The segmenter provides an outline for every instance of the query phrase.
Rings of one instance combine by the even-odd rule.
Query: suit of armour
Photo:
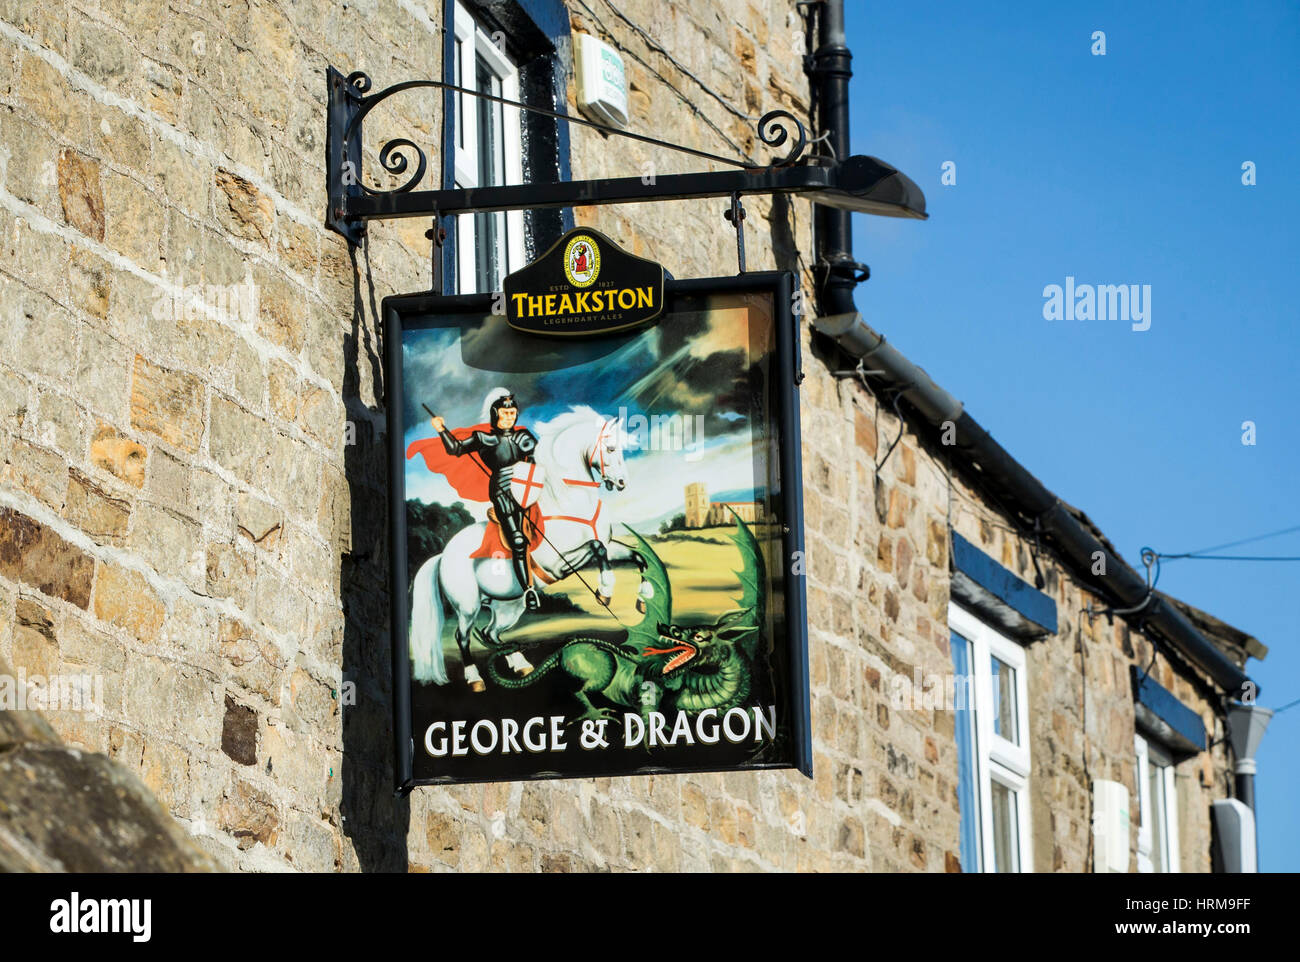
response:
[[[525,557],[529,539],[523,525],[523,509],[511,492],[512,469],[515,464],[532,461],[538,440],[527,429],[516,427],[504,430],[475,431],[462,441],[444,429],[439,433],[446,451],[455,456],[476,454],[490,471],[489,496],[506,541],[510,546],[515,572],[521,587],[528,588],[532,582]]]

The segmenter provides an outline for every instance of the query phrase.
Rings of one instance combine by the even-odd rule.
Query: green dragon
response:
[[[681,625],[671,622],[671,588],[666,568],[651,546],[633,529],[625,525],[637,543],[636,554],[642,567],[644,618],[629,630],[623,643],[587,637],[569,639],[524,679],[505,678],[495,670],[496,656],[506,654],[509,649],[499,649],[487,665],[492,682],[506,689],[526,688],[559,669],[581,684],[575,696],[585,710],[579,719],[608,718],[613,711],[593,704],[590,696],[597,693],[614,704],[638,711],[645,719],[653,711],[697,713],[710,708],[723,712],[742,705],[750,694],[758,661],[766,595],[765,567],[758,543],[749,527],[736,515],[736,530],[731,536],[742,557],[740,606],[707,625]]]

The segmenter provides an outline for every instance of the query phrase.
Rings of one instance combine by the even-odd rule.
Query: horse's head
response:
[[[599,427],[591,449],[588,463],[593,475],[602,483],[607,491],[617,490],[621,491],[627,486],[627,477],[624,456],[625,428],[622,420],[618,418],[603,420]]]

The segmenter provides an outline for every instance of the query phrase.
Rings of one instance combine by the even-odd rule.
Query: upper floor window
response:
[[[455,116],[455,186],[461,189],[523,183],[520,109],[467,94],[457,94]],[[459,214],[455,227],[457,293],[479,293],[500,291],[505,275],[523,266],[525,249],[523,214],[516,211]],[[520,101],[520,71],[504,49],[504,36],[499,30],[491,33],[458,1],[455,6],[454,85],[514,101]]]
[[[1139,872],[1169,873],[1179,871],[1177,807],[1173,760],[1163,747],[1137,734],[1135,738],[1139,829],[1137,862]]]
[[[959,690],[968,696],[959,702],[956,721],[959,774],[958,792],[961,809],[961,861],[965,871],[1004,872],[1032,871],[1028,787],[1030,768],[1026,663],[1024,649],[962,608],[954,605],[949,608],[952,656]]]

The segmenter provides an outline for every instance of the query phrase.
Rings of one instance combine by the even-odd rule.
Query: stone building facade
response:
[[[856,380],[834,377],[835,357],[804,325],[803,446],[815,778],[779,771],[424,788],[401,800],[392,796],[382,382],[377,307],[384,295],[429,287],[427,221],[377,223],[358,249],[325,228],[325,68],[363,69],[380,85],[441,74],[442,3],[420,0],[183,2],[0,0],[0,660],[31,675],[86,673],[103,677],[103,714],[45,713],[66,745],[106,756],[140,778],[193,841],[226,870],[958,870],[961,866],[958,750],[952,710],[898,706],[896,679],[950,675],[951,529],[1020,578],[1034,580],[1034,543],[975,488],[950,472],[945,452]],[[1038,559],[1060,618],[1055,634],[1025,646],[1030,740],[1029,810],[1035,871],[1091,869],[1091,779],[1113,778],[1138,795],[1130,666],[1138,665],[1200,716],[1212,740],[1224,734],[1215,686],[1126,621],[1084,614],[1108,603],[1084,575],[1045,551]],[[629,83],[630,126],[700,148],[759,158],[755,118],[774,107],[809,114],[802,13],[788,0],[663,4],[640,0],[571,0],[569,29],[602,37],[622,53]],[[732,274],[736,257],[719,200],[576,209],[574,217],[683,277]],[[1210,869],[1210,801],[1229,795],[1230,757],[1223,742],[1176,765],[1181,869]],[[791,269],[810,290],[813,246],[808,202],[750,198],[747,243],[750,269]],[[568,153],[574,179],[698,170],[702,161],[575,130]],[[367,122],[369,144],[397,135],[423,140],[436,163],[441,99],[432,93],[396,99]]]

